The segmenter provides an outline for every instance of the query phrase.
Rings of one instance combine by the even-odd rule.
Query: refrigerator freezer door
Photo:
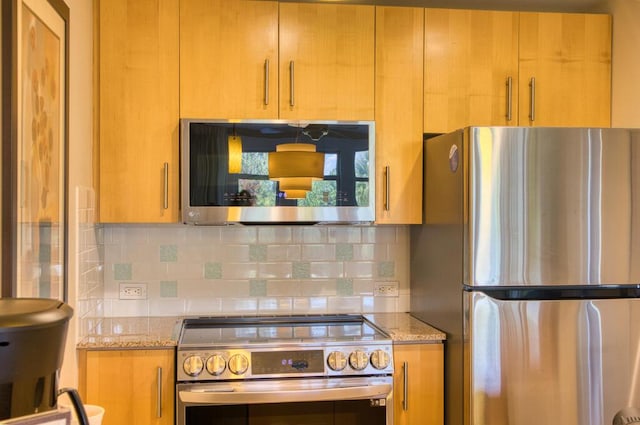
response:
[[[464,299],[468,315],[465,324],[465,358],[471,360],[465,381],[468,415],[467,424],[517,425],[561,424],[566,425],[596,425],[611,424],[616,413],[626,406],[640,406],[640,299],[516,301],[502,301],[477,292],[465,292]]]

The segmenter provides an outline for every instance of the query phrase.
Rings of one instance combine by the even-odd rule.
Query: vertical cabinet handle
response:
[[[385,166],[384,171],[384,204],[383,206],[385,211],[389,211],[390,209],[390,168],[389,166]]]
[[[266,107],[269,103],[269,59],[265,59],[264,68],[264,85],[265,89],[264,94],[264,104]]]
[[[529,117],[531,122],[535,121],[535,77],[531,77],[529,85],[530,89],[530,112]]]
[[[507,80],[506,84],[507,88],[507,99],[506,116],[506,120],[511,122],[512,118],[512,77],[508,77]]]
[[[169,166],[168,162],[164,162],[164,175],[163,173],[164,180],[164,190],[163,203],[163,207],[165,210],[169,208],[168,192],[169,190]]]
[[[293,107],[295,106],[294,89],[294,61],[292,60],[289,65],[290,75],[290,106]]]
[[[406,411],[408,410],[408,362],[403,362],[403,397],[402,402],[403,410]]]
[[[162,367],[158,367],[157,370],[157,397],[156,414],[157,418],[161,418],[162,416]]]

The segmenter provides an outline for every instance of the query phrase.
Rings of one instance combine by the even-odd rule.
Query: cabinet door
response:
[[[175,392],[174,369],[175,357],[174,350],[166,349],[157,350],[129,350],[79,351],[79,389],[84,403],[98,405],[105,408],[103,425],[135,424],[140,425],[153,424],[158,425],[174,423],[174,398]]]
[[[180,116],[186,118],[278,118],[278,3],[274,1],[236,0],[181,0],[180,5]]]
[[[403,7],[376,7],[376,63],[375,94],[376,146],[376,222],[380,224],[410,224],[421,223],[422,215],[422,145],[423,41],[423,9]]]
[[[370,120],[374,119],[374,6],[336,4],[296,3],[281,2],[280,7],[280,32],[279,36],[280,56],[279,86],[280,90],[280,117],[289,119]]]
[[[394,425],[442,425],[444,421],[444,378],[443,345],[439,344],[418,344],[398,345],[394,346]]]
[[[611,19],[609,15],[554,13],[538,13],[522,12],[520,16],[520,116],[519,125],[551,126],[610,126],[611,92]],[[534,88],[530,85],[535,78]]]
[[[452,9],[429,9],[425,10],[424,133],[444,133],[471,125],[517,125],[518,55],[518,14],[514,12]]]
[[[101,0],[98,5],[98,98],[99,168],[99,194],[100,222],[178,222],[178,89],[178,0]]]

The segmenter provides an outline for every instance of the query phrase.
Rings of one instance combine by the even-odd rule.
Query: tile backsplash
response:
[[[221,314],[259,314],[391,312],[408,311],[409,303],[408,277],[409,245],[409,230],[407,226],[293,226],[199,227],[180,225],[102,225],[98,230],[99,250],[104,256],[102,270],[104,295],[102,308],[104,316],[159,316]],[[140,283],[146,285],[146,299],[120,299],[120,284]],[[373,296],[376,282],[398,282],[398,296]]]

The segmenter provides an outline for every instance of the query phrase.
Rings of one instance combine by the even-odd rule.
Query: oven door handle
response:
[[[258,391],[235,391],[228,388],[193,391],[179,391],[179,396],[181,401],[190,405],[211,405],[254,404],[288,402],[326,401],[368,399],[377,398],[386,398],[391,394],[392,384],[374,384],[372,385],[340,387],[335,388],[278,390]]]

